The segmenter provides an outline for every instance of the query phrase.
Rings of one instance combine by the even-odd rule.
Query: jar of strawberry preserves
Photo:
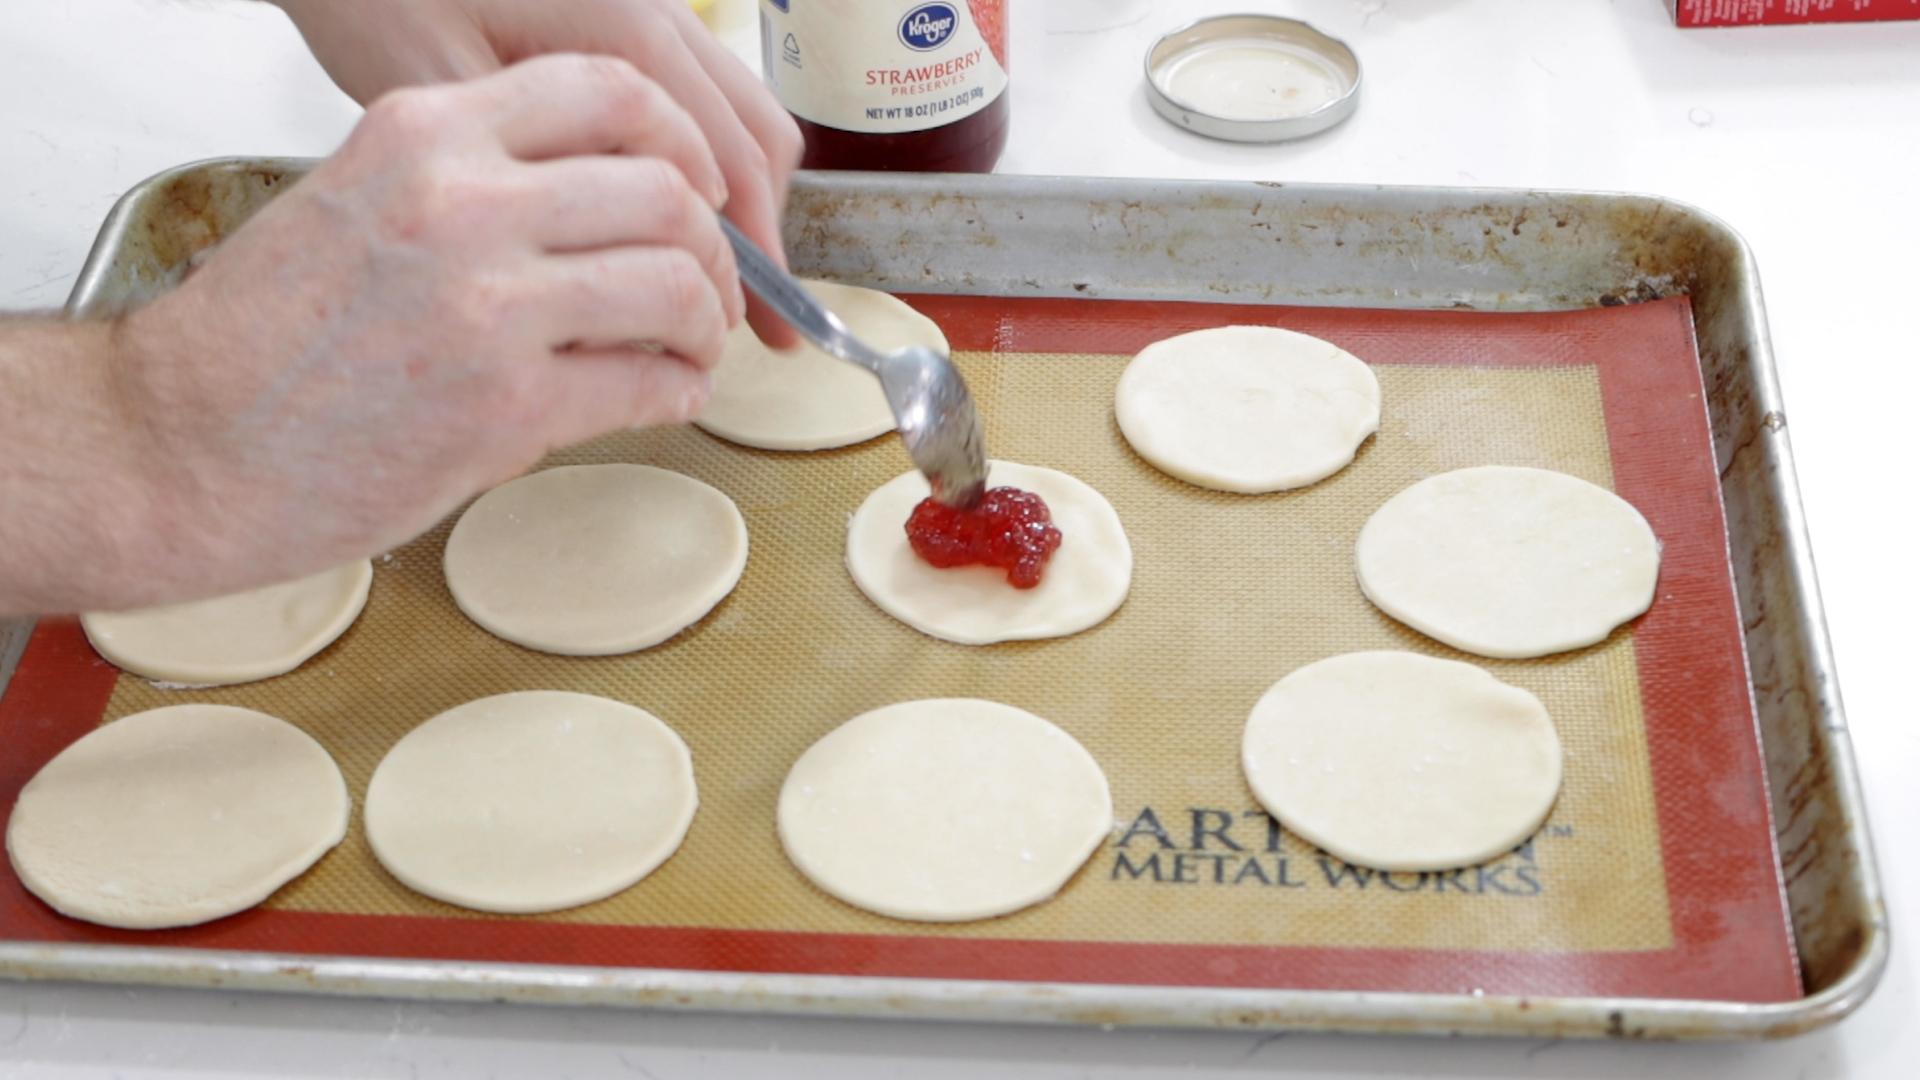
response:
[[[1007,0],[761,0],[763,67],[776,96],[800,124],[806,143],[804,168],[976,172],[991,171],[1004,149],[1008,129]]]

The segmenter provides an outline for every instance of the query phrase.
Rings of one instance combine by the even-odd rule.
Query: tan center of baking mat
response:
[[[525,688],[571,689],[626,700],[653,711],[683,734],[693,750],[702,806],[681,851],[651,877],[615,898],[539,919],[600,924],[1120,942],[1407,947],[1551,952],[1665,949],[1671,940],[1631,634],[1550,662],[1477,661],[1545,701],[1565,742],[1565,789],[1544,833],[1516,855],[1460,873],[1378,875],[1324,858],[1288,836],[1277,841],[1247,790],[1237,761],[1241,729],[1250,706],[1273,681],[1297,667],[1338,652],[1391,647],[1458,656],[1380,616],[1353,582],[1351,544],[1367,514],[1402,486],[1441,470],[1492,462],[1550,467],[1611,487],[1607,437],[1596,369],[1582,365],[1511,369],[1383,365],[1384,428],[1347,471],[1302,492],[1253,498],[1208,492],[1163,476],[1131,454],[1112,421],[1111,396],[1126,356],[964,352],[957,357],[986,414],[994,456],[1067,470],[1108,495],[1126,525],[1137,556],[1132,595],[1113,619],[1071,639],[973,649],[928,639],[882,614],[857,591],[843,568],[845,520],[871,490],[908,467],[895,439],[812,456],[741,450],[690,428],[617,436],[555,457],[554,463],[636,461],[684,472],[728,492],[747,516],[752,554],[737,591],[698,626],[651,651],[600,660],[545,656],[488,636],[451,603],[440,568],[445,527],[380,560],[367,612],[340,643],[294,674],[251,686],[187,694],[121,678],[107,717],[189,699],[238,703],[290,719],[334,753],[357,800],[385,751],[417,722],[474,697]],[[1110,776],[1118,831],[1056,900],[1001,920],[933,928],[874,917],[826,897],[790,867],[774,835],[775,798],[789,764],[818,737],[857,713],[906,698],[975,695],[1019,705],[1061,725],[1084,743]],[[344,845],[269,901],[274,909],[383,915],[421,914],[488,919],[413,894],[373,860],[357,821]]]

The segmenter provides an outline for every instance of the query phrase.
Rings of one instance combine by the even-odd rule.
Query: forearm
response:
[[[166,553],[173,544],[155,511],[160,503],[156,463],[143,459],[140,432],[116,383],[116,323],[24,319],[0,321],[0,616],[140,606],[173,590],[183,575]]]
[[[499,68],[500,62],[479,24],[458,0],[266,0],[286,13],[337,86],[365,106],[396,87],[470,79]],[[552,0],[528,0],[533,7]]]

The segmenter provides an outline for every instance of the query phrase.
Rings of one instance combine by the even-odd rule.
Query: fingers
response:
[[[784,212],[791,178],[801,159],[804,143],[797,124],[763,83],[710,33],[689,8],[680,9],[676,20],[681,36],[760,148],[766,165],[769,187],[765,230],[750,226],[751,209],[729,204],[728,214],[783,266],[787,265],[778,223]],[[798,334],[756,297],[749,297],[749,320],[758,335],[771,346],[785,348],[799,344]]]
[[[724,211],[750,239],[784,266],[785,260],[779,225],[780,207],[776,202],[772,160],[671,20],[645,20],[636,28],[622,52],[655,77],[683,105],[706,136],[729,192]],[[748,319],[766,342],[781,348],[798,342],[798,336],[759,302],[750,302]]]
[[[628,246],[672,247],[688,252],[703,266],[721,301],[728,326],[736,324],[745,313],[745,303],[731,247],[721,230],[715,213],[674,165],[660,158],[585,157],[543,163],[526,169],[527,182],[535,189],[534,242],[550,253],[574,253]]]
[[[678,6],[676,22],[680,35],[764,153],[770,175],[774,210],[784,210],[789,183],[805,148],[799,127],[763,82],[709,32],[689,6]]]
[[[567,352],[555,358],[547,384],[549,401],[543,413],[558,444],[569,444],[614,431],[656,424],[685,422],[698,414],[710,394],[710,380],[705,372],[674,356],[638,350],[608,349]]]
[[[487,104],[494,131],[509,155],[531,162],[580,155],[656,156],[672,162],[712,207],[728,201],[728,181],[700,121],[661,86],[619,58],[554,55],[529,60],[464,86]]]
[[[723,348],[728,324],[721,296],[706,268],[686,249],[666,247],[626,247],[590,253],[554,255],[541,260],[528,290],[542,318],[546,341],[553,348],[576,344],[591,348],[648,342],[704,370],[717,363]]]

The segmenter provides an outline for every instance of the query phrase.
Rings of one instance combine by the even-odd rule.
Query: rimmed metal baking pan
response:
[[[1101,297],[1360,307],[1526,311],[1580,309],[1686,294],[1692,308],[1785,883],[1806,996],[1780,1004],[1600,997],[1535,997],[1014,983],[323,957],[121,945],[0,942],[0,976],[421,997],[1012,1021],[1649,1038],[1786,1036],[1831,1022],[1853,1010],[1875,986],[1888,952],[1885,912],[1817,593],[1752,255],[1734,231],[1697,209],[1654,197],[1581,193],[1042,178],[817,174],[799,181],[788,223],[791,257],[802,271],[891,289],[1014,297]],[[72,294],[70,314],[96,318],[134,307],[180,279],[192,261],[310,167],[308,162],[234,159],[183,166],[142,183],[114,208]],[[12,672],[30,627],[0,624],[0,690]]]

